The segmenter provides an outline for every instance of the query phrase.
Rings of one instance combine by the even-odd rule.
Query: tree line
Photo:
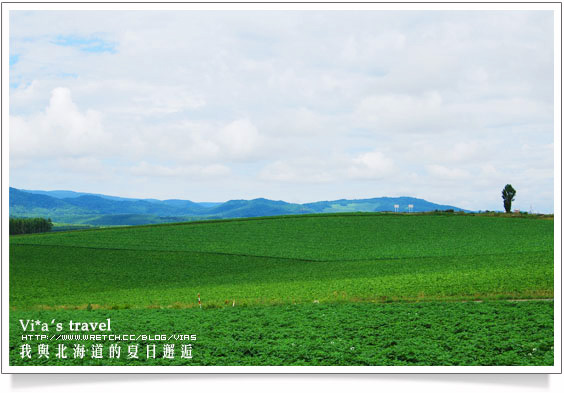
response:
[[[47,219],[43,218],[9,218],[9,235],[27,234],[34,233],[47,232],[51,230],[53,226],[53,224],[50,218]]]

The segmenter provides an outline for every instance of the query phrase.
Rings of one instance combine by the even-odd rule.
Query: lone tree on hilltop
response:
[[[506,213],[510,213],[511,209],[511,202],[515,200],[516,190],[510,185],[512,184],[507,184],[502,191],[502,197],[504,202],[504,206]]]

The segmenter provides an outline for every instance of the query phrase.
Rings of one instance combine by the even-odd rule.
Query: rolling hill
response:
[[[173,199],[165,200],[124,198],[99,194],[84,193],[62,190],[55,191],[25,190],[10,188],[10,217],[50,217],[54,222],[74,224],[85,224],[97,226],[120,225],[137,225],[209,219],[237,218],[304,214],[350,212],[371,212],[394,211],[394,205],[400,205],[399,212],[406,212],[410,204],[414,205],[413,212],[420,212],[451,209],[455,211],[467,211],[458,207],[437,204],[421,199],[409,197],[386,197],[366,199],[323,201],[301,204],[291,203],[260,198],[249,200],[232,200],[222,203],[205,202],[199,203],[188,200]]]
[[[19,320],[104,321],[111,318],[114,334],[135,334],[140,354],[156,343],[157,358],[103,358],[112,365],[142,366],[301,365],[444,366],[550,366],[554,364],[554,220],[539,217],[495,216],[463,214],[432,214],[326,213],[322,214],[232,219],[172,224],[103,228],[89,230],[9,236],[10,365],[100,365],[102,360],[91,357],[60,359],[56,357],[26,359],[21,356],[22,328]],[[74,338],[64,340],[67,347],[118,344],[124,354],[132,341],[76,338],[66,322],[60,333]],[[193,358],[163,359],[164,344],[174,344],[178,354],[185,341],[183,334],[194,334]],[[157,342],[154,335],[165,335],[166,341]],[[35,354],[38,343],[31,342]],[[235,203],[242,210],[246,203]]]

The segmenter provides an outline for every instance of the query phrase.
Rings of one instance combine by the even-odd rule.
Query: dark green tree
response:
[[[507,184],[502,191],[502,195],[504,206],[506,213],[510,213],[512,201],[516,200],[515,199],[516,191],[511,185],[512,184]]]
[[[10,235],[35,233],[46,232],[51,230],[53,226],[51,219],[37,218],[14,218],[10,217],[9,222],[9,231]]]

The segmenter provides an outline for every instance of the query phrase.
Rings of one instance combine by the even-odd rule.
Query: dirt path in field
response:
[[[529,299],[497,299],[475,300],[444,300],[440,301],[436,300],[408,300],[387,302],[355,301],[351,301],[347,303],[367,303],[383,305],[384,304],[413,304],[417,303],[421,304],[428,303],[483,303],[524,302],[553,302],[555,298],[533,298]],[[54,306],[44,305],[37,305],[30,309],[22,310],[11,306],[11,311],[32,311],[55,310],[87,310],[88,304],[81,305],[58,305]],[[149,306],[133,307],[133,309],[179,309],[198,308],[197,303],[176,303],[172,305],[153,305]],[[110,306],[98,304],[91,304],[92,310],[108,310],[115,309]],[[244,307],[267,306],[274,306],[287,305],[291,303],[276,303],[274,304],[245,304]],[[323,302],[320,304],[331,304],[331,302]],[[299,304],[309,304],[309,302],[303,302]],[[317,300],[312,303],[319,303]]]
[[[476,303],[483,303],[484,301],[491,302],[519,302],[540,301],[554,301],[554,298],[532,298],[530,299],[499,299],[477,300],[467,300],[453,301],[449,301],[451,302],[458,303],[456,302],[463,303],[473,302]]]
[[[554,301],[554,298],[540,298],[538,299],[508,299],[507,301],[517,302],[534,301]]]

